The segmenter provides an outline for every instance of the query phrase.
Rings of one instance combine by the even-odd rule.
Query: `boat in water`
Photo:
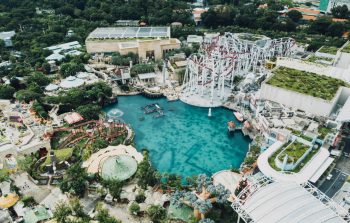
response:
[[[226,124],[228,124],[228,131],[230,132],[234,132],[236,130],[236,126],[234,122],[232,121],[230,121]]]
[[[243,122],[244,120],[243,114],[242,114],[238,112],[233,112],[233,114],[236,118],[238,121]]]

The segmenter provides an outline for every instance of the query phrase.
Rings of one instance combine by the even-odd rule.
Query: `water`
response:
[[[148,99],[142,96],[123,96],[118,98],[118,103],[104,108],[105,113],[116,108],[120,110],[124,113],[121,117],[126,123],[130,123],[136,133],[135,139],[136,147],[140,152],[144,147],[149,150],[152,163],[161,173],[174,173],[179,174],[185,177],[204,173],[210,175],[220,170],[232,168],[238,168],[242,162],[246,154],[250,140],[239,131],[229,135],[227,131],[227,121],[235,121],[238,126],[239,124],[230,110],[222,108],[213,108],[211,112],[212,116],[208,118],[208,108],[201,108],[188,105],[180,101],[172,102],[167,102],[165,98],[159,99]],[[153,103],[158,103],[164,110],[165,116],[158,118],[153,118],[154,114],[145,114],[141,107]]]

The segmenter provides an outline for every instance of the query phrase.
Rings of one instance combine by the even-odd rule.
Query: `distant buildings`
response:
[[[114,23],[116,23],[116,26],[129,26],[131,27],[136,26],[134,27],[138,26],[139,26],[139,20],[118,20]]]
[[[196,43],[201,44],[203,43],[203,36],[193,35],[188,35],[187,38],[187,42],[188,44],[192,43]]]
[[[335,6],[339,6],[346,5],[350,10],[350,0],[320,0],[320,4],[319,7],[320,11],[327,13],[331,13],[332,8],[337,7]]]
[[[0,32],[0,39],[4,41],[5,45],[5,47],[12,47],[13,45],[11,38],[15,35],[15,31],[8,31],[6,32]]]
[[[202,13],[206,12],[209,10],[206,8],[194,8],[192,12],[193,18],[197,26],[198,25],[201,23],[201,17]]]
[[[79,49],[82,47],[78,41],[72,41],[74,42],[70,42],[56,45],[45,48],[43,48],[53,52],[53,54],[52,54],[47,57],[46,58],[47,61],[60,61],[67,55],[77,55],[81,54],[81,51],[76,50]]]
[[[170,38],[170,27],[109,27],[105,28],[97,28],[91,33],[90,33],[85,42],[87,51],[88,53],[97,54],[110,54],[114,52],[118,52],[123,55],[125,55],[131,52],[139,55],[140,58],[147,59],[159,59],[163,58],[163,55],[169,51],[180,48],[180,42],[178,39]]]

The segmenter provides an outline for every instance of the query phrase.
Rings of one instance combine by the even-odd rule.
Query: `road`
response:
[[[319,189],[323,192],[329,197],[333,197],[336,193],[342,187],[346,180],[348,176],[348,175],[344,173],[340,170],[339,169],[335,169],[330,173],[333,175],[331,180],[325,180],[319,187]]]

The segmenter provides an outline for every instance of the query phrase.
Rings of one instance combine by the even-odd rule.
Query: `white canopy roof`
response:
[[[84,80],[83,80],[79,78],[77,78],[73,76],[70,76],[65,79],[61,81],[60,86],[61,87],[65,89],[67,89],[71,88],[78,87],[84,84]]]
[[[50,84],[46,86],[45,89],[47,91],[54,91],[58,89],[60,87],[58,85],[54,84]]]
[[[243,208],[256,223],[302,223],[345,223],[346,221],[341,218],[338,214],[327,206],[298,184],[291,182],[274,182],[263,187],[256,191],[247,199],[243,205]]]
[[[143,80],[144,79],[148,79],[157,77],[156,76],[156,74],[154,73],[146,73],[142,74],[138,74],[139,79]]]

